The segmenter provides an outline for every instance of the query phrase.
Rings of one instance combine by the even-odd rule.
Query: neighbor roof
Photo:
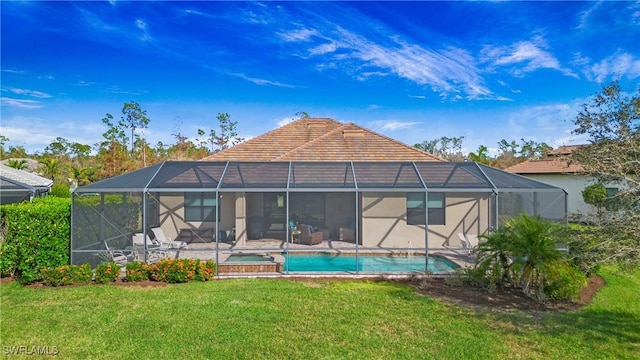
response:
[[[445,161],[431,154],[352,123],[344,124],[330,118],[302,118],[252,139],[202,159],[204,161]]]
[[[4,185],[8,185],[10,183],[16,186],[29,189],[49,188],[54,184],[52,180],[43,177],[23,170],[16,169],[0,164],[0,177],[3,181],[3,191],[4,189]]]
[[[572,145],[570,146],[561,146],[554,150],[549,151],[546,158],[535,160],[529,160],[515,165],[505,169],[508,172],[520,174],[575,174],[584,172],[584,168],[579,164],[573,161],[570,161],[569,156],[573,151],[584,145]]]

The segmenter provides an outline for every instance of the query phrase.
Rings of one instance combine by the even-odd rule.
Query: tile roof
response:
[[[508,172],[520,174],[572,174],[584,172],[583,166],[575,163],[569,163],[569,161],[565,159],[552,159],[529,160],[515,165],[504,170]]]
[[[546,158],[535,160],[531,160],[520,163],[510,167],[504,170],[512,173],[523,174],[574,174],[584,172],[584,169],[580,164],[570,161],[568,156],[575,150],[584,145],[571,145],[569,146],[561,146],[556,149],[549,151]]]
[[[12,183],[17,184],[23,185],[29,188],[46,187],[51,187],[54,181],[29,172],[12,168],[11,167],[0,164],[0,177]]]
[[[433,155],[352,123],[344,124],[329,118],[303,118],[235,146],[202,159],[202,161],[373,161],[445,161]]]

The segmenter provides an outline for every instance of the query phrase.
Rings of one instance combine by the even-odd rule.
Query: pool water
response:
[[[426,269],[430,272],[447,272],[455,270],[458,266],[449,260],[444,258],[431,256],[428,259],[428,266],[425,266],[425,256],[398,256],[376,255],[359,255],[356,263],[356,255],[342,255],[314,253],[312,254],[283,254],[285,259],[284,269],[293,272],[356,272],[369,272],[390,273],[397,272],[401,273],[408,272],[425,272]]]

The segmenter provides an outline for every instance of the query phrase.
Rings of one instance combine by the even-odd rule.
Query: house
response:
[[[0,205],[8,204],[27,200],[31,201],[33,198],[45,195],[49,193],[53,184],[52,180],[40,176],[23,170],[18,170],[2,164],[0,164]]]
[[[187,248],[178,251],[180,255],[214,259],[222,265],[231,257],[249,252],[288,259],[293,253],[356,254],[355,259],[366,254],[419,254],[423,271],[429,251],[462,248],[459,234],[471,236],[486,233],[502,221],[523,211],[559,221],[565,220],[565,193],[557,188],[473,162],[452,163],[352,123],[344,124],[331,119],[307,119],[298,120],[199,161],[162,163],[76,189],[73,194],[72,233],[72,263],[89,261],[108,247],[123,250],[132,249],[132,236],[152,233],[150,229],[160,229],[169,238],[187,242]]]
[[[567,210],[570,215],[575,218],[579,218],[584,215],[590,215],[596,211],[595,207],[584,202],[582,192],[586,187],[595,183],[596,179],[586,174],[582,166],[575,162],[570,160],[570,153],[584,145],[573,145],[571,146],[561,146],[556,149],[551,151],[542,159],[526,161],[505,169],[505,171],[524,176],[528,178],[564,189],[567,193]],[[606,187],[608,193],[612,194],[618,191],[619,185],[611,184]]]

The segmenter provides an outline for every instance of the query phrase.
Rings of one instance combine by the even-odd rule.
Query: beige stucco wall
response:
[[[211,229],[215,227],[215,222],[184,222],[184,193],[163,193],[158,196],[159,204],[160,225],[165,235],[173,239],[177,238],[181,229],[195,228],[198,229]],[[235,194],[231,193],[223,193],[220,202],[220,219],[219,230],[229,231],[235,223]]]
[[[409,247],[416,248],[425,247],[425,241],[424,226],[414,225],[407,225],[406,216],[406,193],[363,193],[362,207],[363,217],[361,230],[364,247]],[[475,194],[460,193],[446,195],[446,202],[445,225],[429,225],[429,247],[454,246],[460,246],[457,234],[483,234],[489,227],[489,201],[488,194]]]

